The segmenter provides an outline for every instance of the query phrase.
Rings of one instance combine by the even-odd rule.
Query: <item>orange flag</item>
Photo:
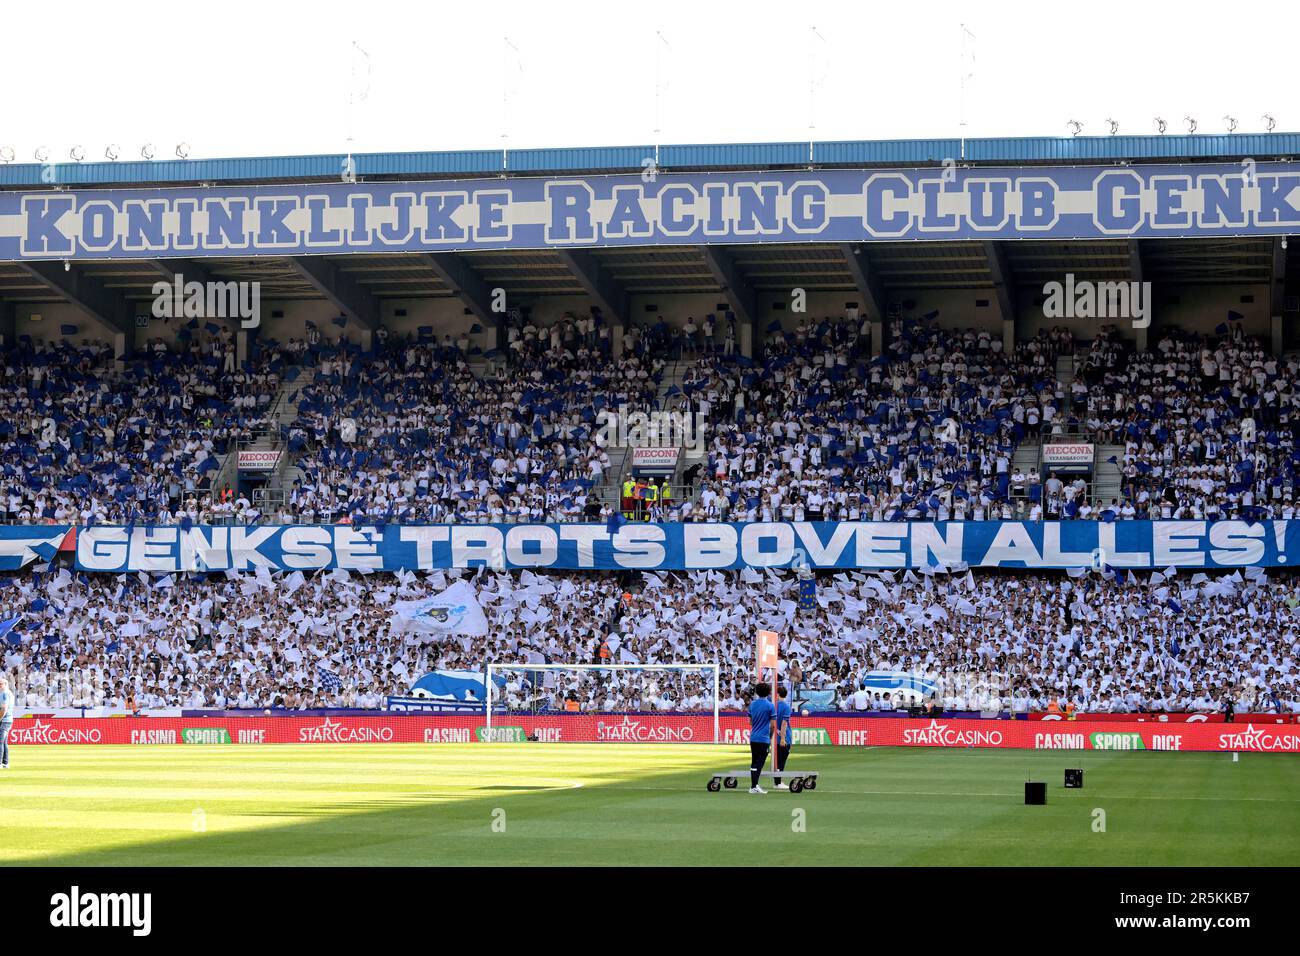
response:
[[[757,672],[760,680],[765,669],[772,669],[774,672],[778,665],[779,649],[779,635],[775,632],[764,630],[757,630],[756,652]]]

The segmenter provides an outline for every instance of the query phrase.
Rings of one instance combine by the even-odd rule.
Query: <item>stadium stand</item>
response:
[[[1191,238],[1098,238],[1088,260],[1064,239],[806,242],[801,235],[781,241],[597,249],[586,260],[563,247],[306,255],[265,250],[260,263],[214,251],[185,266],[214,279],[257,275],[283,310],[256,333],[213,322],[154,323],[142,312],[159,263],[69,261],[62,281],[47,262],[0,263],[0,322],[6,331],[0,419],[0,505],[9,524],[160,525],[515,523],[640,520],[699,522],[1295,519],[1300,358],[1288,353],[1282,314],[1297,258],[1266,234],[1199,251]],[[815,616],[796,602],[797,579],[768,572],[479,574],[490,637],[435,640],[397,628],[391,604],[432,596],[457,573],[104,576],[74,573],[60,560],[41,571],[23,570],[3,587],[6,666],[26,676],[25,706],[70,706],[87,695],[119,707],[377,707],[426,670],[478,668],[489,659],[563,663],[603,658],[642,663],[726,661],[723,706],[737,706],[752,672],[753,627],[767,623],[787,635],[803,681],[853,709],[885,709],[900,702],[862,691],[858,676],[870,670],[961,676],[938,703],[946,710],[1037,711],[1052,702],[1081,712],[1246,709],[1300,713],[1295,615],[1300,593],[1290,572],[1057,572],[926,571],[821,574]],[[1025,293],[1080,263],[1139,281],[1144,243],[1157,282],[1199,291],[1148,331],[1090,320],[1055,325]],[[511,706],[652,709],[703,707],[700,680],[550,674],[536,684],[513,677],[505,693]],[[628,507],[629,449],[604,440],[601,415],[619,410],[688,412],[703,423],[703,447],[683,455],[661,491]],[[1049,468],[1041,449],[1056,440],[1086,441],[1098,451],[1084,470]],[[37,313],[45,307],[98,315],[105,335],[81,339]],[[814,311],[784,312],[786,293],[799,282],[819,295]],[[267,451],[275,465],[261,473],[240,470],[240,451]],[[1230,277],[1222,290],[1201,282],[1202,254]],[[46,674],[89,674],[85,688],[41,686]],[[66,294],[85,278],[124,298]],[[485,292],[508,290],[509,312],[488,308]],[[43,321],[41,335],[17,335],[19,318]],[[1248,310],[1246,287],[1270,296]],[[749,153],[720,166],[753,168]]]
[[[4,356],[3,395],[0,399],[0,452],[4,460],[0,496],[9,522],[65,521],[78,524],[179,521],[188,509],[197,518],[201,496],[212,516],[235,515],[233,502],[211,493],[210,473],[216,469],[216,459],[265,425],[285,362],[279,351],[270,347],[240,369],[234,364],[230,333],[205,335],[202,345],[190,339],[179,349],[168,349],[159,339],[122,363],[114,362],[111,350],[88,342],[81,346],[22,343]],[[237,517],[245,521],[257,517],[244,508]]]
[[[827,690],[843,709],[894,709],[902,697],[860,696],[859,676],[868,671],[942,674],[943,710],[1038,711],[1055,702],[1081,712],[1221,711],[1230,696],[1238,710],[1300,714],[1300,632],[1296,581],[1290,576],[1156,572],[1138,579],[1130,574],[850,573],[823,577],[813,616],[796,609],[797,581],[791,576],[751,571],[640,575],[633,585],[608,572],[476,576],[490,630],[487,638],[435,636],[406,629],[392,613],[393,602],[435,594],[459,573],[277,574],[112,577],[61,570],[6,580],[4,617],[23,611],[23,624],[1,646],[6,669],[25,676],[21,706],[244,708],[380,707],[387,695],[404,695],[416,677],[433,670],[479,669],[484,659],[545,663],[597,662],[602,640],[616,663],[723,663],[722,706],[739,706],[753,671],[753,626],[771,623],[787,635],[785,667],[798,665],[801,689]],[[505,697],[511,706],[559,710],[571,692],[585,711],[704,709],[706,692],[697,678],[671,684],[651,675],[557,675],[551,672],[533,686],[516,676]],[[46,685],[46,675],[80,674],[77,684]]]
[[[883,355],[871,359],[857,323],[841,316],[774,334],[759,362],[730,354],[699,330],[687,352],[656,323],[620,358],[599,366],[600,343],[569,320],[542,330],[517,322],[507,363],[487,364],[453,344],[393,336],[367,354],[348,342],[262,341],[252,360],[235,369],[230,334],[193,333],[175,347],[153,342],[121,364],[101,344],[23,343],[5,355],[3,504],[9,522],[55,520],[82,523],[270,521],[481,522],[603,520],[617,508],[610,454],[597,433],[602,410],[666,408],[700,415],[709,435],[705,457],[682,477],[687,487],[653,515],[658,520],[907,520],[1207,518],[1284,519],[1295,516],[1295,408],[1300,399],[1300,360],[1274,356],[1235,324],[1214,337],[1164,329],[1151,352],[1124,348],[1112,331],[1080,349],[1063,328],[1041,332],[1006,355],[987,331],[939,328],[932,319],[899,324]],[[259,434],[278,430],[296,471],[282,508],[264,511],[213,483],[222,456]],[[1091,434],[1118,474],[1113,496],[1090,491],[1089,482],[1017,464],[1016,449],[1049,435]],[[1068,385],[1057,375],[1058,361],[1077,353],[1078,373]],[[291,421],[276,417],[281,405],[295,408]],[[664,384],[670,361],[678,384]]]

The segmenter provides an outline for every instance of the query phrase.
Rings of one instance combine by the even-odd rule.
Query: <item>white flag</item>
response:
[[[465,579],[454,583],[436,596],[418,601],[404,601],[393,604],[396,621],[406,629],[441,634],[456,634],[472,636],[485,636],[489,633],[487,619],[471,585]]]

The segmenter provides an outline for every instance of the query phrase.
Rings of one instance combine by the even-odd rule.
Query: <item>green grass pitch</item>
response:
[[[566,865],[810,864],[815,865],[1295,865],[1300,862],[1300,758],[1289,755],[1191,753],[809,748],[796,751],[790,765],[823,772],[816,792],[748,795],[746,780],[736,790],[705,791],[710,772],[747,766],[748,748],[694,745],[471,744],[467,745],[304,745],[184,747],[15,747],[12,768],[0,774],[0,865]],[[1023,782],[1031,777],[1048,783],[1047,806],[1023,806]],[[1061,782],[1067,766],[1085,769],[1085,789],[1065,790]]]

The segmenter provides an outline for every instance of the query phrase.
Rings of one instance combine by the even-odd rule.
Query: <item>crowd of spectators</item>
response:
[[[234,361],[233,336],[224,333],[183,337],[180,345],[169,348],[159,340],[148,342],[124,361],[115,361],[112,347],[89,342],[79,345],[23,341],[4,354],[0,380],[0,506],[7,522],[80,524],[178,521],[186,515],[213,514],[214,496],[207,490],[219,456],[269,424],[268,412],[278,392],[285,358],[275,346],[261,350],[253,361],[240,365]]]
[[[1196,519],[1239,518],[1250,520],[1295,517],[1297,465],[1297,427],[1300,423],[1300,361],[1274,356],[1234,325],[1229,335],[1195,336],[1168,329],[1149,352],[1123,352],[1115,340],[1099,342],[1089,355],[1096,356],[1073,387],[1077,402],[1086,403],[1086,424],[1100,442],[1123,445],[1124,453],[1115,460],[1123,476],[1124,499],[1115,506],[1133,511],[1120,517]]]
[[[864,337],[851,321],[825,321],[772,337],[758,365],[713,354],[701,358],[684,377],[679,407],[704,418],[709,441],[706,462],[694,474],[700,494],[681,508],[683,518],[743,520],[876,520],[1010,517],[1011,462],[1019,442],[1054,423],[1066,397],[1056,375],[1056,359],[1066,346],[1058,330],[1042,333],[1007,354],[987,331],[942,329],[931,324],[898,325],[883,355],[873,360],[863,349]]]
[[[312,378],[296,395],[297,418],[287,429],[288,447],[301,474],[292,483],[285,516],[298,521],[476,522],[600,520],[607,514],[589,492],[604,481],[610,454],[600,439],[602,410],[655,407],[664,362],[630,355],[598,361],[583,343],[575,351],[561,339],[534,334],[522,336],[509,365],[499,365],[476,377],[461,349],[391,339],[372,355],[346,348],[321,358]]]
[[[0,508],[9,522],[162,523],[280,520],[311,522],[438,522],[603,521],[620,509],[622,449],[612,447],[600,428],[605,414],[665,410],[695,415],[704,437],[703,456],[688,459],[683,482],[640,513],[658,520],[1282,519],[1296,517],[1300,360],[1271,355],[1235,321],[1208,336],[1163,329],[1148,352],[1131,351],[1114,328],[1103,328],[1084,351],[1072,381],[1058,376],[1058,359],[1076,352],[1068,329],[1044,330],[1009,351],[988,330],[943,328],[931,317],[890,323],[882,354],[872,357],[870,324],[856,317],[801,318],[790,328],[771,325],[759,360],[735,352],[735,317],[706,315],[675,326],[659,319],[625,329],[620,357],[612,356],[610,325],[594,313],[540,326],[521,315],[508,322],[501,349],[473,362],[470,333],[405,337],[383,333],[368,353],[341,337],[327,342],[313,326],[302,339],[259,342],[248,362],[236,363],[230,331],[195,332],[168,346],[155,339],[121,362],[106,345],[22,342],[4,355],[0,424]],[[264,515],[247,488],[210,487],[224,453],[268,431],[279,434],[288,452],[283,507]],[[1093,467],[1118,473],[1119,494],[1100,500],[1086,476],[1016,467],[1016,449],[1027,439],[1078,436],[1123,450]],[[297,414],[288,425],[270,412],[281,397]],[[662,388],[671,361],[679,361],[678,385]]]
[[[0,654],[25,709],[82,704],[120,708],[249,708],[380,707],[387,695],[407,695],[418,677],[436,669],[481,671],[486,661],[522,665],[506,675],[503,697],[510,706],[562,709],[570,699],[583,711],[711,708],[711,678],[662,672],[527,672],[526,665],[544,663],[720,663],[722,707],[741,707],[753,676],[754,628],[770,627],[784,634],[782,673],[800,698],[815,690],[841,709],[893,708],[907,701],[861,695],[862,675],[880,670],[929,675],[940,681],[944,709],[1040,710],[1055,702],[1081,712],[1216,711],[1232,700],[1236,709],[1300,713],[1300,584],[1293,575],[1149,573],[1136,580],[1126,575],[847,572],[819,577],[815,608],[800,608],[795,576],[768,571],[644,574],[633,581],[605,572],[535,574],[477,572],[268,574],[173,576],[92,576],[61,570],[9,579],[0,590],[0,614],[23,617],[0,645]],[[487,637],[446,636],[417,631],[395,609],[396,602],[430,597],[461,576],[467,577],[488,619]]]

